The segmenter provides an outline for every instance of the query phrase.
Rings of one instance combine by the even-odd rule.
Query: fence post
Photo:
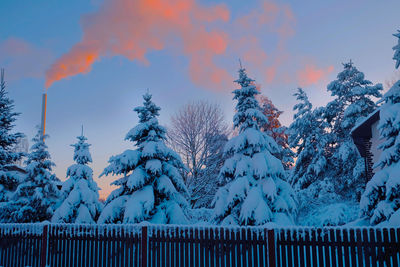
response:
[[[142,231],[141,240],[141,250],[140,261],[141,267],[147,267],[147,261],[148,241],[147,226],[142,226],[141,233]]]
[[[44,225],[42,234],[41,243],[41,247],[40,262],[40,266],[42,267],[46,267],[47,251],[48,232],[48,231],[48,224]]]
[[[268,243],[268,266],[271,267],[275,267],[276,265],[275,245],[275,236],[274,231],[275,230],[271,229],[267,231]]]

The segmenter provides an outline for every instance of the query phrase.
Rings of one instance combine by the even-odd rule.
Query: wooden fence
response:
[[[258,227],[226,227],[135,225],[84,225],[62,224],[0,224],[0,266],[7,267],[32,266],[86,266],[104,267],[135,266],[236,266],[264,266],[268,267],[285,266],[399,266],[400,246],[400,228],[357,228],[353,229],[335,228],[279,228],[269,229]]]

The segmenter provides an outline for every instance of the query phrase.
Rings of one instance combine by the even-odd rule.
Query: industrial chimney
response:
[[[41,126],[41,130],[43,138],[43,142],[44,140],[45,131],[46,121],[46,116],[47,100],[47,93],[43,93],[42,98],[42,109]]]

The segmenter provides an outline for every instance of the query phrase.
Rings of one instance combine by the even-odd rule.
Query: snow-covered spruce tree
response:
[[[292,213],[296,208],[294,192],[291,187],[285,180],[285,172],[280,160],[273,156],[279,149],[274,139],[261,131],[259,127],[267,122],[267,118],[263,113],[255,97],[258,93],[252,79],[248,78],[244,68],[239,69],[239,79],[235,81],[242,87],[233,91],[234,97],[238,102],[236,106],[236,113],[233,120],[235,128],[239,128],[239,135],[229,140],[225,147],[225,152],[228,158],[225,162],[219,174],[219,179],[228,183],[219,189],[213,202],[214,206],[213,220],[218,224],[249,225],[260,225],[270,222],[281,224],[292,224]]]
[[[32,146],[26,162],[27,166],[26,169],[27,173],[23,181],[18,186],[10,202],[10,208],[11,214],[10,218],[12,222],[26,223],[31,222],[39,222],[51,219],[54,211],[54,207],[59,197],[59,191],[57,188],[58,179],[55,175],[51,173],[52,168],[55,164],[50,160],[50,155],[44,140],[47,136],[43,136],[39,130],[37,134],[32,140],[34,144]]]
[[[123,175],[123,177],[112,183],[120,187],[111,193],[105,202],[105,206],[98,220],[99,223],[136,223],[144,221],[163,224],[183,224],[187,222],[185,210],[188,205],[187,201],[188,193],[178,169],[184,167],[179,155],[165,145],[165,128],[159,125],[157,118],[160,109],[151,100],[151,95],[147,93],[143,97],[145,106],[134,108],[139,117],[139,124],[129,131],[125,139],[134,142],[137,147],[137,150],[127,150],[121,154],[110,158],[109,163],[101,175]]]
[[[329,168],[327,161],[328,153],[327,149],[331,135],[327,134],[326,129],[328,126],[326,120],[322,117],[324,108],[312,109],[312,106],[305,92],[300,87],[297,92],[294,94],[299,102],[294,107],[295,115],[292,123],[289,128],[289,144],[296,152],[296,164],[293,169],[291,178],[289,180],[297,193],[298,205],[296,223],[301,225],[318,226],[331,226],[342,225],[354,219],[357,212],[357,205],[345,202],[336,194],[335,189],[331,181],[327,175]]]
[[[19,113],[13,112],[14,107],[13,102],[8,96],[6,90],[6,85],[4,79],[4,69],[1,70],[0,91],[0,206],[4,205],[8,200],[12,193],[16,188],[21,178],[20,173],[11,170],[10,167],[20,160],[24,153],[20,152],[15,152],[14,149],[21,137],[25,136],[21,133],[13,133],[11,132],[14,126],[14,123]],[[2,221],[2,213],[0,213],[0,221]]]
[[[55,223],[95,223],[102,209],[102,205],[99,201],[98,187],[92,176],[93,171],[87,164],[93,162],[89,150],[90,144],[86,143],[87,138],[82,135],[77,137],[78,141],[77,143],[70,146],[74,146],[74,154],[73,158],[76,163],[69,167],[67,171],[67,177],[69,177],[63,184],[61,191],[61,198],[60,205],[55,211],[51,221]]]
[[[287,128],[284,126],[282,126],[279,120],[279,116],[284,112],[278,109],[267,96],[259,95],[258,100],[260,104],[261,109],[263,113],[267,118],[267,123],[261,126],[261,130],[266,133],[274,139],[278,145],[280,149],[279,153],[273,155],[282,161],[285,170],[289,170],[294,164],[294,160],[293,159],[294,155],[293,151],[289,148],[288,141]]]
[[[327,104],[324,111],[324,115],[329,125],[329,130],[331,142],[329,149],[331,155],[328,159],[328,164],[330,167],[330,176],[335,187],[336,192],[346,198],[351,198],[360,197],[361,193],[367,182],[365,172],[364,161],[359,154],[354,144],[350,134],[351,130],[356,124],[358,120],[369,115],[376,107],[372,97],[381,97],[380,91],[384,89],[381,84],[373,85],[371,81],[365,80],[364,74],[357,69],[351,61],[344,64],[344,70],[337,75],[337,80],[335,80],[328,85],[327,89],[335,99]]]
[[[296,112],[293,118],[293,122],[288,128],[289,136],[288,140],[291,148],[295,149],[296,153],[296,164],[293,170],[290,182],[297,190],[301,190],[307,188],[316,181],[324,179],[324,172],[327,166],[326,153],[325,148],[329,141],[325,131],[325,128],[329,125],[321,118],[321,109],[312,110],[312,105],[303,89],[298,88],[298,91],[294,94],[299,102],[293,109]]]
[[[380,137],[383,141],[378,148],[382,150],[379,160],[376,167],[381,167],[368,183],[360,201],[361,216],[369,218],[370,224],[375,225],[388,220],[390,225],[398,227],[400,224],[400,81],[399,79],[383,97],[384,103],[380,109],[380,120],[378,126],[380,133]],[[396,69],[400,66],[399,62],[400,56],[400,31],[393,35],[399,38],[399,44],[393,48],[395,51]]]

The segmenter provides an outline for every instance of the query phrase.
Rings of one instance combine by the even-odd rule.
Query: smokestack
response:
[[[46,116],[47,100],[47,93],[43,93],[42,100],[42,108],[41,125],[41,129],[43,138],[44,138],[45,132],[46,120]]]

